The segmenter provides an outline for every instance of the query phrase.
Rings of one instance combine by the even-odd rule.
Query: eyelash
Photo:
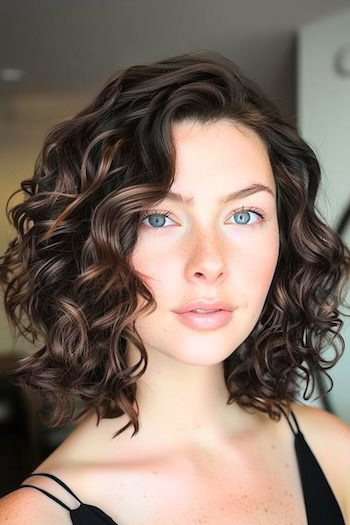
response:
[[[247,208],[243,207],[233,211],[231,216],[244,212],[252,212],[260,216],[262,220],[257,223],[251,224],[242,224],[244,225],[235,224],[238,226],[244,226],[252,229],[259,225],[265,218],[265,214],[252,207]],[[161,215],[167,218],[170,214],[174,213],[170,210],[147,210],[143,216],[141,217],[140,222],[149,217],[153,215]],[[154,230],[161,230],[165,228],[165,226],[161,226],[157,228],[150,226],[145,226]]]

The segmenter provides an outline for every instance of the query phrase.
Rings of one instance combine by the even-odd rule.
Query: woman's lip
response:
[[[230,304],[219,300],[213,301],[195,300],[197,301],[192,301],[178,308],[173,310],[177,313],[183,313],[191,311],[198,309],[211,310],[219,310],[232,311],[234,308]]]
[[[232,318],[233,312],[221,309],[218,311],[205,314],[203,313],[198,313],[191,311],[186,312],[182,313],[176,313],[181,323],[193,329],[206,330],[211,330],[219,328],[227,324]]]
[[[208,313],[213,313],[217,311],[223,310],[225,309],[219,308],[217,309],[207,309],[209,310],[201,309],[198,310],[204,310]],[[190,312],[194,312],[199,309],[192,309],[194,310],[190,310]],[[205,312],[201,312],[202,314]]]

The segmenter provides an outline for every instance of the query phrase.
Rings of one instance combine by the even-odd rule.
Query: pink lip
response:
[[[220,300],[208,300],[198,299],[196,300],[190,301],[184,305],[173,311],[177,313],[181,313],[189,312],[198,308],[208,310],[225,310],[231,312],[235,308],[228,303],[224,301]]]
[[[180,321],[185,325],[189,327],[194,329],[205,330],[211,330],[219,328],[227,324],[232,318],[232,311],[222,310],[217,311],[219,312],[214,312],[206,314],[201,314],[193,312],[176,313]]]

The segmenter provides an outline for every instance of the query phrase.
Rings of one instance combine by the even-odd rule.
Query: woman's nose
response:
[[[193,244],[192,249],[189,254],[188,270],[192,276],[195,275],[201,274],[211,280],[215,279],[225,271],[226,261],[225,250],[223,244],[223,242],[213,236],[209,237],[205,236]]]

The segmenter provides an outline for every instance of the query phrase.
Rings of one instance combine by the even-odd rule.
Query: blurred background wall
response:
[[[319,208],[333,228],[338,229],[345,218],[341,234],[347,245],[350,246],[350,158],[349,154],[350,144],[350,7],[348,9],[305,25],[298,30],[297,77],[297,111],[299,128],[303,136],[314,149],[321,164],[322,180],[320,195],[317,201]],[[344,324],[342,334],[346,343],[344,355],[334,368],[328,372],[334,382],[334,386],[327,398],[334,411],[350,424],[350,319],[343,316]],[[324,354],[329,358],[333,356],[333,350]],[[346,299],[350,303],[350,293]]]
[[[158,60],[173,55],[201,49],[213,49],[234,60],[248,76],[257,81],[269,96],[273,97],[287,116],[296,123],[302,134],[316,150],[322,163],[324,181],[319,205],[332,226],[336,227],[350,200],[349,140],[350,136],[350,49],[350,12],[348,0],[298,0],[291,2],[276,0],[247,0],[243,2],[228,0],[70,0],[53,1],[1,0],[0,8],[0,254],[4,252],[12,233],[5,217],[5,204],[11,193],[20,188],[20,180],[32,177],[34,164],[46,133],[53,124],[76,113],[119,67]],[[350,331],[348,319],[344,319],[345,328],[343,332],[347,345],[343,358],[330,373],[335,382],[326,407],[350,423]],[[0,301],[0,372],[8,368],[11,360],[36,348],[21,337],[15,339],[7,321]],[[33,442],[39,443],[39,452],[33,453],[32,461],[23,466],[22,472],[29,471],[31,463],[36,464],[41,454],[45,454],[55,447],[69,430],[46,431],[38,426],[35,431],[29,425]],[[11,426],[9,415],[16,405],[13,395],[1,395],[0,389],[0,431]],[[312,399],[304,403],[325,406],[324,401]],[[349,228],[344,229],[344,237],[349,244]],[[11,432],[18,436],[20,432],[14,423]],[[0,445],[0,462],[5,456],[4,448]],[[20,472],[17,454],[14,467]],[[23,199],[21,194],[10,202]],[[8,486],[17,484],[14,478]],[[13,464],[8,459],[7,469]]]

